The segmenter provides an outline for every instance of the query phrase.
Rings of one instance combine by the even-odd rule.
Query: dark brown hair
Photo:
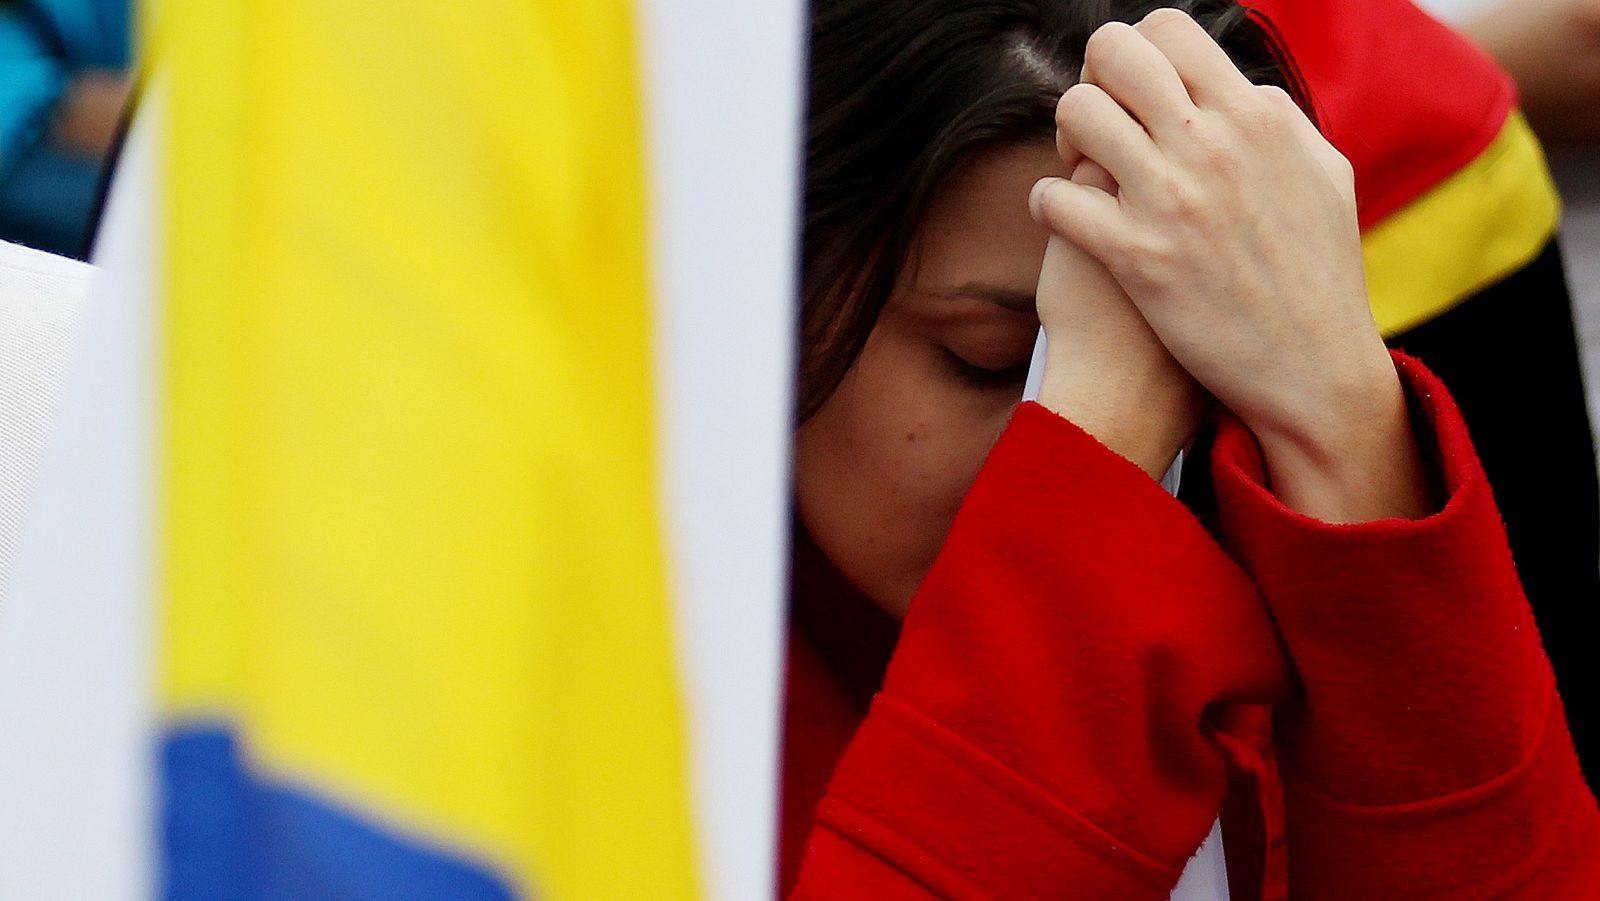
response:
[[[1135,23],[1153,10],[1167,5],[1187,11],[1212,34],[1251,81],[1284,87],[1309,111],[1304,90],[1267,23],[1230,0],[813,0],[809,65],[798,411],[802,423],[819,409],[857,358],[911,250],[922,218],[940,187],[977,153],[999,145],[1053,141],[1055,106],[1061,94],[1077,80],[1088,38],[1099,26],[1112,21]]]

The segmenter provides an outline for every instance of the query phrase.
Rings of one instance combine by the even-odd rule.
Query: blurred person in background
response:
[[[1485,0],[1427,0],[1426,4],[1460,23],[1464,32],[1492,54],[1517,79],[1524,109],[1547,146],[1557,150],[1587,148],[1592,153],[1600,148],[1600,0],[1493,0],[1485,7]],[[1477,12],[1464,14],[1477,6]]]
[[[75,258],[86,258],[88,235],[98,204],[103,166],[116,141],[129,93],[129,10],[127,0],[0,0],[0,238]]]
[[[1527,115],[1551,154],[1552,166],[1564,198],[1563,243],[1585,341],[1590,378],[1600,378],[1600,0],[1427,0],[1427,5],[1460,24],[1466,34],[1491,53],[1516,78]]]

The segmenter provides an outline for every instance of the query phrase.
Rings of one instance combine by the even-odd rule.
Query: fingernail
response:
[[[1055,183],[1066,180],[1059,177],[1051,176],[1039,179],[1030,191],[1029,200],[1030,213],[1035,220],[1042,223],[1044,219],[1043,209],[1044,195]]]

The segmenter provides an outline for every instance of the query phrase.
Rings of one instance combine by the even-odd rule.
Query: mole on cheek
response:
[[[914,443],[917,439],[917,434],[914,432],[907,432],[905,435],[905,439],[907,442]]]

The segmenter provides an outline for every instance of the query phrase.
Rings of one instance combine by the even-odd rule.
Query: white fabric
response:
[[[5,598],[5,588],[39,464],[62,387],[76,328],[84,307],[94,271],[92,266],[0,241],[0,602]]]
[[[778,770],[787,582],[793,324],[795,319],[804,79],[805,4],[794,0],[650,0],[638,4],[649,142],[652,276],[664,526],[692,749],[692,787],[706,901],[741,901],[771,896],[775,875]]]
[[[159,255],[154,216],[160,87],[153,84],[121,158],[94,256],[98,274],[80,319],[54,306],[39,308],[45,292],[63,291],[76,306],[83,306],[83,290],[59,283],[90,274],[87,267],[7,250],[35,274],[7,284],[28,284],[32,300],[16,325],[35,337],[46,321],[58,330],[46,354],[19,365],[0,350],[0,368],[11,367],[32,392],[24,402],[54,409],[38,421],[50,431],[31,478],[26,515],[13,559],[8,596],[0,604],[0,901],[134,901],[155,897],[154,723],[151,605],[157,535],[153,507],[156,315],[151,285]],[[0,290],[0,306],[22,310],[15,298]],[[16,343],[19,334],[0,326],[0,340]]]

